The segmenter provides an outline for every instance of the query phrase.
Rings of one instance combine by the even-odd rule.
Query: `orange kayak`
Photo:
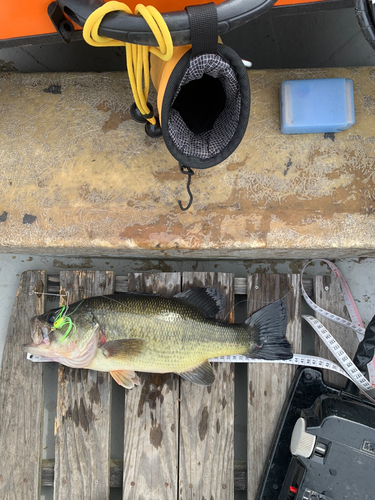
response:
[[[43,39],[38,39],[41,35],[56,34],[56,29],[48,14],[48,10],[51,0],[5,0],[0,3],[0,47],[4,41],[14,40],[12,45],[31,43],[36,36],[35,43],[42,43]],[[275,5],[274,0],[212,0],[218,5],[219,35],[255,18],[267,11],[274,5],[278,6],[316,2],[326,0],[278,0]],[[89,14],[107,0],[59,0],[53,3],[60,10],[61,14],[71,21],[74,30],[80,30]],[[153,0],[152,4],[161,12],[167,14],[166,22],[171,31],[175,46],[186,43],[186,39],[179,41],[179,35],[173,36],[173,19],[176,18],[177,24],[181,24],[186,14],[184,10],[186,5],[207,3],[207,0]],[[139,32],[138,25],[145,31],[149,31],[147,27],[142,25],[142,20],[123,20],[127,16],[123,13],[118,16],[124,27],[124,31],[134,31],[131,23],[135,23],[135,31]],[[124,1],[133,11],[136,5],[141,2],[135,0]],[[115,22],[116,30],[118,27],[117,21]],[[106,36],[105,29],[102,35]],[[182,28],[186,31],[186,25]]]

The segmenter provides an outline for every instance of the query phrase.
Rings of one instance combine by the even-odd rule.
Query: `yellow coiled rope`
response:
[[[132,90],[136,105],[140,112],[144,115],[150,114],[150,110],[147,105],[147,101],[149,90],[149,51],[165,61],[168,61],[173,56],[173,45],[171,36],[168,28],[161,14],[152,6],[137,5],[134,13],[143,17],[149,26],[156,39],[159,46],[155,47],[136,45],[101,36],[98,33],[101,22],[105,15],[111,12],[118,11],[122,11],[128,14],[132,14],[131,10],[126,4],[116,1],[110,1],[94,11],[88,18],[83,28],[83,37],[88,44],[98,47],[109,46],[126,46],[127,69]],[[148,119],[151,124],[155,124],[157,120],[153,117]]]

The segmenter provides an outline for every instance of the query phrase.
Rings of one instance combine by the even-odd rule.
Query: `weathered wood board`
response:
[[[229,500],[234,498],[234,451],[233,447],[234,429],[234,374],[233,365],[228,363],[213,363],[216,380],[212,386],[204,387],[195,385],[181,378],[180,385],[181,402],[180,406],[179,499],[202,499]],[[217,317],[233,323],[234,311],[234,278],[233,274],[215,273],[191,273],[183,273],[183,291],[190,286],[212,286],[223,294],[226,300],[225,308]]]
[[[234,490],[247,490],[247,461],[234,461]],[[110,459],[110,488],[122,488],[123,482],[123,459]],[[44,459],[42,462],[42,486],[53,486],[54,482],[54,466],[55,462],[54,459]]]
[[[85,499],[96,500],[104,500],[109,498],[110,424],[111,420],[110,413],[111,397],[111,378],[109,374],[83,369],[73,369],[60,365],[58,375],[57,414],[55,425],[55,454],[54,499],[59,500]],[[69,290],[69,304],[91,296],[111,294],[114,289],[114,272],[104,271],[67,271],[60,273],[61,304],[65,304],[65,292]]]
[[[44,313],[44,295],[29,294],[35,291],[42,292],[46,290],[46,271],[26,271],[22,275],[12,310],[2,360],[0,378],[0,496],[1,500],[39,500],[41,475],[41,457],[43,414],[43,368],[41,364],[31,362],[26,359],[26,355],[22,348],[23,344],[31,342],[30,333],[30,317]]]
[[[175,375],[141,374],[142,385],[124,393],[125,400],[124,459],[115,461],[110,458],[111,390],[111,375],[85,370],[75,370],[59,366],[55,460],[45,461],[44,484],[54,485],[54,499],[88,498],[96,500],[109,499],[109,486],[119,487],[123,484],[123,500],[199,500],[203,499],[229,500],[234,498],[234,366],[227,363],[213,363],[217,381],[210,387],[201,387],[180,379]],[[39,499],[41,468],[41,443],[43,399],[43,365],[29,362],[18,346],[29,341],[29,317],[44,312],[44,295],[29,295],[29,289],[46,290],[46,272],[38,271],[23,274],[13,310],[5,348],[0,381],[0,396],[3,407],[0,417],[0,449],[5,449],[5,460],[0,459],[0,497],[6,499]],[[254,500],[277,421],[294,371],[293,367],[282,365],[254,365],[249,365],[248,434],[248,499]],[[213,286],[226,297],[226,307],[218,317],[231,323],[234,319],[234,275],[221,273],[184,273],[181,283],[180,273],[133,273],[128,276],[126,290],[171,296],[190,286]],[[288,308],[288,324],[287,335],[296,353],[301,350],[300,297],[300,276],[257,274],[248,277],[249,313],[283,296]],[[65,292],[70,291],[69,304],[88,296],[114,293],[115,279],[112,272],[68,271],[60,274],[60,291],[63,304]],[[320,305],[340,315],[345,316],[342,304],[334,305],[337,289],[324,276],[314,279],[315,292],[321,299]],[[16,446],[25,450],[24,439],[28,453],[20,456],[14,452]],[[23,429],[21,434],[13,429]]]
[[[338,316],[351,321],[350,316],[346,307],[340,283],[340,278],[330,275],[328,276],[314,276],[313,281],[314,296],[313,300],[320,307]],[[325,318],[318,313],[315,313],[316,318],[321,322],[339,343],[352,360],[358,346],[358,339],[354,331],[344,326],[333,322]],[[337,363],[337,360],[316,333],[315,338],[315,343],[316,355],[328,359]],[[327,383],[342,387],[346,385],[348,379],[342,375],[334,372],[325,370],[323,374],[324,379]]]
[[[179,376],[172,374],[149,374],[139,373],[141,385],[125,391],[125,406],[123,496],[123,500],[176,500],[177,496],[178,476],[178,440],[179,418]],[[181,291],[181,273],[131,273],[129,277],[129,292],[159,293],[167,297],[172,297]]]
[[[295,371],[295,367],[276,364],[250,364],[248,370],[248,500],[256,500],[257,492],[278,420]],[[278,299],[283,298],[288,310],[288,316],[287,337],[295,353],[301,352],[301,308],[300,275],[253,274],[248,276],[248,310],[249,314]]]

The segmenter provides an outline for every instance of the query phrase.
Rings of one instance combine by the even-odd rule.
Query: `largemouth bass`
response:
[[[191,288],[171,298],[164,298],[158,295],[127,293],[89,298],[70,305],[68,313],[61,307],[31,319],[32,343],[23,346],[27,352],[71,367],[84,368],[107,372],[122,386],[129,389],[140,382],[135,371],[161,373],[173,372],[190,381],[200,385],[211,385],[216,377],[208,359],[226,355],[239,354],[255,358],[275,360],[291,358],[293,354],[289,343],[285,337],[287,321],[285,303],[280,300],[264,307],[250,316],[244,324],[228,324],[212,318],[224,307],[224,299],[214,288]]]

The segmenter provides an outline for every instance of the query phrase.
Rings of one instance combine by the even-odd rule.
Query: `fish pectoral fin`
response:
[[[184,300],[197,307],[208,317],[213,317],[217,315],[224,307],[225,301],[222,295],[215,288],[211,287],[201,288],[197,287],[193,287],[186,290],[175,295],[174,298],[178,298]]]
[[[140,382],[141,383],[139,378],[133,370],[117,370],[115,371],[111,371],[110,373],[114,380],[120,385],[127,389],[131,389],[136,385],[140,385]]]
[[[191,382],[199,385],[206,386],[211,385],[215,379],[215,375],[212,368],[211,363],[207,360],[200,365],[192,369],[182,373],[178,373],[178,375],[187,380]]]
[[[100,348],[102,349],[103,353],[106,358],[115,358],[125,360],[129,357],[139,356],[144,349],[146,342],[142,339],[122,339],[120,340],[110,341],[103,344]]]

